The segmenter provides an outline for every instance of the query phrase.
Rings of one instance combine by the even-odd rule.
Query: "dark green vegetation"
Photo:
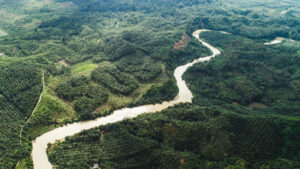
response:
[[[126,72],[133,75],[136,79],[142,83],[145,83],[155,79],[156,78],[162,73],[162,69],[160,65],[153,64],[149,63],[142,63],[145,61],[136,59],[134,60],[125,60],[121,62],[118,66],[118,67],[122,72]]]
[[[100,134],[99,130],[90,130],[83,133],[78,137],[74,138],[66,138],[66,142],[63,142],[64,146],[58,147],[53,147],[56,151],[60,151],[62,152],[69,151],[69,153],[61,154],[63,156],[51,156],[52,161],[58,161],[66,159],[68,156],[73,154],[73,153],[77,154],[81,154],[83,151],[85,155],[80,157],[80,161],[78,158],[75,163],[75,161],[69,161],[68,164],[64,164],[60,167],[63,168],[72,168],[72,163],[78,165],[77,168],[88,168],[92,166],[93,164],[97,162],[100,155],[99,149],[100,143]],[[68,144],[68,142],[72,142],[74,144]],[[82,142],[88,143],[86,144],[82,144]],[[90,163],[86,163],[86,161],[90,161]]]
[[[47,72],[50,74],[55,76],[56,75],[66,74],[70,73],[70,67],[67,66],[59,63],[51,63],[53,64],[49,64],[46,68]]]
[[[18,160],[18,159],[30,154],[30,149],[27,147],[23,147],[20,142],[20,130],[27,120],[31,114],[38,100],[40,93],[42,89],[41,76],[41,72],[34,65],[18,63],[13,65],[7,66],[0,66],[0,117],[1,115],[0,122],[0,157],[0,169],[14,168]]]
[[[97,68],[93,71],[91,75],[92,79],[98,83],[102,84],[107,87],[113,92],[120,93],[127,95],[137,88],[138,88],[138,84],[134,78],[130,75],[123,72],[115,68],[105,66],[107,67],[101,67]]]
[[[245,36],[254,39],[273,39],[278,36],[282,37],[289,38],[296,40],[300,40],[300,33],[299,26],[300,22],[299,19],[295,18],[288,19],[284,17],[282,18],[267,18],[262,21],[260,16],[258,14],[248,13],[240,13],[236,16],[232,16],[232,13],[227,12],[223,10],[223,16],[213,17],[195,17],[188,27],[188,34],[192,33],[195,29],[203,28],[213,30],[220,30],[228,32],[237,35]],[[267,27],[264,25],[268,25]]]
[[[108,98],[108,95],[106,91],[102,88],[98,86],[88,85],[89,82],[87,77],[83,76],[79,76],[81,77],[74,77],[64,83],[61,83],[58,87],[56,92],[59,97],[67,101],[74,101],[74,108],[80,115],[82,119],[88,119],[92,116],[91,112],[95,111],[95,109],[106,102]]]
[[[295,44],[294,46],[282,45],[267,47],[260,43],[244,38],[238,36],[222,34],[215,32],[207,32],[201,36],[213,45],[224,49],[222,55],[218,58],[206,64],[198,64],[191,68],[185,78],[191,82],[191,88],[193,92],[198,94],[194,101],[199,103],[201,99],[209,99],[210,104],[214,100],[221,100],[228,103],[237,102],[245,107],[254,102],[262,103],[270,107],[272,113],[277,112],[295,116],[299,116],[300,94],[298,89],[299,79],[300,62],[299,51],[299,44]]]
[[[49,153],[50,161],[58,168],[79,168],[83,166],[90,167],[97,163],[103,168],[117,168],[121,169],[136,168],[242,168],[264,169],[268,168],[289,169],[300,168],[300,137],[298,136],[300,123],[299,118],[300,106],[299,90],[300,50],[298,42],[286,41],[282,44],[273,46],[264,46],[262,43],[277,36],[282,36],[298,39],[299,20],[294,18],[285,22],[296,22],[292,24],[278,26],[282,19],[273,17],[271,26],[266,27],[270,18],[264,19],[257,14],[259,18],[251,20],[252,12],[246,13],[228,10],[229,24],[216,21],[224,19],[213,13],[214,17],[205,18],[205,17],[196,18],[187,25],[187,33],[191,34],[194,29],[207,28],[219,30],[225,30],[236,35],[211,32],[201,34],[204,40],[221,49],[222,54],[210,62],[194,65],[184,76],[194,96],[193,103],[176,106],[159,113],[141,116],[136,119],[109,125],[86,131],[67,139],[67,141],[50,146]],[[176,86],[172,87],[172,80],[162,85],[152,86],[140,100],[141,104],[160,102],[168,99],[168,91],[176,91]],[[265,25],[261,34],[254,30],[263,28],[259,24]],[[290,26],[291,32],[286,31],[285,26]],[[172,67],[172,61],[168,61],[168,66]],[[248,25],[239,31],[241,25]],[[74,151],[73,146],[80,147]],[[250,19],[252,24],[246,24]],[[64,163],[66,158],[70,163]],[[81,152],[87,152],[84,156]],[[87,144],[92,146],[87,148]],[[95,158],[94,154],[99,154]],[[205,26],[201,25],[202,21]]]
[[[115,7],[120,6],[118,1],[101,1],[100,9],[95,8],[96,1],[38,1],[34,0],[30,1],[0,1],[0,66],[18,67],[17,62],[30,63],[34,68],[36,74],[44,70],[45,78],[45,89],[42,94],[42,99],[31,119],[25,126],[22,137],[24,141],[23,146],[6,146],[4,152],[12,152],[18,155],[9,155],[9,159],[1,155],[0,159],[6,162],[5,168],[13,168],[16,164],[17,160],[20,159],[17,168],[32,168],[29,152],[31,147],[31,141],[41,134],[58,126],[76,121],[90,119],[109,114],[112,110],[131,105],[160,102],[173,99],[177,93],[177,89],[173,81],[173,70],[177,66],[190,61],[197,57],[209,55],[209,51],[195,40],[191,40],[182,50],[173,49],[175,43],[180,40],[186,29],[186,23],[190,21],[191,16],[181,15],[181,11],[175,11],[179,17],[175,20],[173,16],[161,11],[157,17],[157,9],[185,6],[193,6],[189,1],[167,3],[163,1],[140,2],[136,1],[129,4],[124,3],[120,9]],[[15,132],[7,132],[6,141],[11,143],[20,141],[16,138],[22,125],[28,119],[30,110],[26,112],[21,121],[15,120],[18,124],[11,123]],[[32,109],[27,101],[25,107],[19,96],[12,108],[17,109],[21,107]],[[35,97],[28,96],[24,99],[37,103]],[[139,8],[132,8],[137,3],[141,4]],[[5,90],[11,95],[16,95],[10,90]],[[3,114],[8,116],[9,112],[5,110]],[[121,13],[110,13],[117,10]],[[162,3],[170,6],[161,6]],[[27,88],[20,92],[26,92]]]
[[[96,163],[100,164],[100,168],[154,168],[196,168],[253,168],[295,168],[300,167],[299,158],[299,137],[297,133],[299,132],[299,121],[287,120],[279,117],[269,116],[262,117],[255,112],[241,107],[228,106],[224,107],[217,106],[209,107],[194,105],[182,105],[171,108],[160,113],[141,116],[134,120],[129,120],[119,123],[98,128],[83,132],[73,137],[69,138],[64,142],[51,147],[49,155],[51,162],[59,168],[80,168],[83,166],[89,167]],[[65,163],[65,159],[68,159],[69,163]]]
[[[270,168],[291,169],[300,167],[300,155],[299,118],[300,106],[299,89],[294,87],[298,82],[299,78],[298,74],[300,65],[299,46],[284,44],[276,46],[266,47],[261,43],[237,36],[223,34],[216,32],[209,32],[201,35],[204,39],[210,43],[223,49],[223,54],[210,62],[196,65],[185,74],[185,78],[189,84],[195,96],[192,104],[177,106],[156,114],[142,116],[136,119],[97,128],[70,138],[65,142],[57,144],[49,150],[50,159],[57,168],[80,168],[80,166],[91,166],[98,162],[101,168],[254,168]],[[77,162],[78,156],[83,151],[87,153],[100,154],[91,160],[85,159]],[[75,151],[69,145],[92,145],[88,148],[80,148]],[[150,95],[156,88],[152,88],[146,94]],[[66,164],[63,159],[67,159],[71,162]],[[245,107],[252,103],[253,107]],[[247,50],[255,47],[256,50]]]
[[[213,32],[203,34],[204,39],[222,50],[222,55],[208,63],[196,65],[184,75],[194,95],[193,104],[176,106],[157,114],[149,115],[83,132],[51,147],[49,151],[51,161],[58,168],[88,168],[99,162],[101,168],[249,168],[299,168],[299,94],[300,83],[299,56],[300,52],[298,42],[286,40],[283,44],[267,47],[262,44],[278,36],[299,40],[300,28],[298,0],[272,1],[190,0],[54,0],[6,0],[0,2],[0,56],[1,74],[9,68],[18,72],[9,75],[0,83],[2,103],[10,108],[1,109],[1,116],[12,119],[3,118],[2,126],[9,124],[9,130],[3,127],[1,147],[4,153],[0,157],[0,167],[13,168],[19,158],[21,160],[17,168],[32,168],[29,155],[31,140],[45,132],[66,123],[106,115],[113,110],[126,106],[156,103],[173,99],[177,94],[177,88],[173,76],[174,69],[201,56],[206,56],[211,53],[195,39],[190,38],[193,31],[200,28],[228,31],[234,35],[226,35]],[[21,127],[28,118],[36,102],[41,90],[40,73],[44,69],[46,86],[36,111],[23,133],[24,147],[19,145],[18,134]],[[16,80],[8,84],[15,84],[16,89],[2,90],[3,83],[12,78]],[[184,37],[186,32],[189,36],[184,41],[183,45],[176,49],[177,42]],[[16,62],[27,63],[21,65]],[[12,117],[11,112],[17,114]]]
[[[176,82],[170,80],[164,83],[165,84],[152,86],[151,87],[142,97],[137,103],[137,104],[142,105],[156,103],[161,103],[164,101],[169,101],[175,98],[175,97],[178,93],[178,88]]]

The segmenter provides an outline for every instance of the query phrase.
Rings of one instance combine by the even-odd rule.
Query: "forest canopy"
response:
[[[41,71],[35,66],[31,64],[18,63],[7,66],[0,66],[0,117],[1,115],[0,122],[1,127],[0,142],[0,168],[13,168],[17,162],[19,158],[26,156],[28,151],[28,147],[24,147],[21,145],[20,130],[27,120],[31,114],[35,106],[40,94],[42,89],[41,76]]]
[[[173,75],[176,68],[198,58],[211,55],[209,49],[191,35],[196,29],[210,29],[212,32],[203,32],[199,37],[219,49],[222,54],[208,62],[196,64],[185,72],[183,77],[193,94],[193,102],[189,104],[181,104],[153,114],[143,115],[137,118],[88,130],[67,138],[63,141],[49,145],[47,153],[54,168],[90,168],[98,165],[102,168],[224,168],[266,168],[291,169],[300,167],[299,141],[300,89],[300,19],[300,6],[297,0],[262,1],[257,0],[71,0],[30,1],[0,0],[0,110],[2,127],[0,141],[0,169],[21,168],[32,169],[33,165],[30,153],[32,140],[46,132],[65,124],[102,117],[122,108],[158,103],[175,99],[179,91]],[[282,43],[268,46],[263,44],[281,36]],[[36,106],[36,111],[29,120],[30,115]],[[42,78],[45,85],[42,93]],[[42,99],[38,104],[39,95]]]

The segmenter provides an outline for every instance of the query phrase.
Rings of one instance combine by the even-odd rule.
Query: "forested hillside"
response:
[[[55,0],[1,0],[0,3],[0,37],[1,35],[1,30],[6,32],[9,34],[19,34],[21,37],[25,30],[31,30],[33,29],[46,20],[56,18],[62,15],[68,14],[75,9],[73,4],[69,2],[59,2]]]
[[[216,32],[203,33],[202,37],[208,42],[224,50],[222,55],[216,59],[206,64],[198,64],[191,68],[185,77],[191,83],[190,87],[197,96],[193,99],[198,103],[202,99],[208,99],[209,103],[203,102],[203,105],[212,103],[215,99],[230,103],[234,102],[241,105],[246,106],[250,105],[255,102],[263,104],[271,109],[273,114],[277,111],[281,110],[283,114],[295,116],[299,116],[299,91],[297,85],[299,83],[300,57],[299,59],[300,43],[295,43],[291,46],[285,45],[265,46],[252,40],[229,34],[223,34]],[[278,108],[283,105],[285,108]],[[276,109],[271,107],[276,105]]]
[[[209,54],[208,50],[195,40],[191,40],[188,45],[179,50],[173,48],[175,43],[180,40],[184,33],[186,25],[180,24],[174,19],[168,24],[164,24],[172,16],[156,17],[152,10],[147,16],[134,10],[118,15],[101,11],[85,11],[86,5],[91,5],[94,1],[83,3],[83,1],[79,2],[62,1],[58,2],[50,1],[49,5],[44,5],[45,9],[50,9],[56,3],[73,12],[57,9],[56,15],[65,15],[60,17],[43,17],[24,1],[17,3],[3,2],[4,12],[11,7],[10,13],[15,13],[15,9],[23,9],[31,14],[25,17],[43,18],[43,21],[26,30],[20,29],[10,30],[11,27],[18,28],[19,22],[10,22],[5,29],[11,34],[0,38],[0,65],[7,66],[17,61],[32,64],[44,70],[45,78],[45,88],[42,99],[28,124],[24,128],[23,138],[28,149],[21,156],[14,156],[12,164],[19,160],[18,168],[31,168],[32,164],[29,156],[31,140],[45,132],[63,124],[81,120],[91,119],[109,114],[112,110],[131,105],[160,102],[166,99],[169,100],[174,98],[177,92],[172,75],[175,67],[192,60],[197,57]],[[150,9],[158,2],[154,1],[150,4],[142,1],[141,7]],[[166,91],[166,85],[174,85]],[[43,7],[36,2],[32,2],[39,7]],[[135,6],[137,2],[129,2]],[[160,9],[164,6],[156,5]],[[112,3],[105,2],[108,6]],[[117,6],[119,2],[113,2]],[[10,139],[16,141],[15,137]],[[188,21],[187,16],[184,22]]]
[[[14,168],[19,158],[26,156],[28,151],[29,147],[25,146],[22,146],[21,141],[20,134],[20,130],[27,120],[31,114],[37,102],[42,89],[41,75],[41,71],[36,67],[34,65],[21,63],[17,63],[9,66],[1,66],[0,79],[0,116],[1,114],[0,123],[1,127],[0,146],[0,169]]]
[[[96,163],[102,168],[226,168],[281,168],[299,168],[300,149],[299,124],[300,100],[298,87],[298,73],[300,69],[299,44],[287,42],[276,46],[265,46],[260,42],[234,35],[215,32],[202,33],[203,39],[222,50],[222,54],[208,63],[198,64],[193,67],[184,75],[194,95],[193,104],[184,104],[166,110],[160,113],[140,117],[135,120],[129,120],[87,131],[70,138],[66,142],[54,144],[50,149],[49,156],[52,163],[58,168],[80,168],[80,166],[91,166]],[[94,157],[84,158],[79,154],[83,151],[89,154],[93,152],[101,155]],[[68,159],[71,163],[64,163],[63,159]],[[78,145],[78,149],[73,151],[74,145]],[[87,143],[94,146],[86,147]]]
[[[33,168],[30,153],[32,140],[48,131],[65,124],[105,116],[120,108],[148,104],[152,104],[174,99],[179,92],[173,74],[176,67],[212,53],[191,35],[196,29],[209,29],[213,31],[200,34],[203,40],[220,49],[221,54],[209,62],[194,65],[183,76],[194,96],[192,104],[181,104],[155,114],[144,115],[134,119],[89,130],[68,138],[64,141],[49,145],[48,153],[49,159],[55,168],[90,168],[97,163],[102,169],[117,168],[188,168],[262,168],[291,169],[300,168],[300,139],[298,135],[300,128],[300,89],[300,17],[299,6],[296,0],[263,1],[253,0],[246,1],[218,0],[29,0],[0,0],[0,108],[2,130],[0,140],[0,168]],[[24,127],[20,144],[20,130],[29,117],[41,93],[42,98],[30,120]],[[281,44],[266,46],[263,44],[277,37],[285,38]],[[45,88],[42,93],[42,74],[44,74]],[[218,33],[224,30],[230,34]]]
[[[141,168],[145,169],[152,168],[207,168],[211,169],[218,168],[251,168],[255,169],[260,168],[296,168],[300,167],[299,160],[299,137],[296,132],[299,132],[299,121],[283,119],[272,116],[260,116],[257,112],[244,108],[240,108],[229,105],[225,107],[217,106],[210,107],[193,104],[194,105],[182,105],[174,107],[160,113],[142,116],[134,120],[129,120],[116,124],[105,126],[95,129],[83,132],[71,138],[67,138],[65,142],[53,145],[50,149],[49,156],[51,162],[58,168],[87,168],[97,163],[103,168]],[[68,163],[64,163],[67,158]]]

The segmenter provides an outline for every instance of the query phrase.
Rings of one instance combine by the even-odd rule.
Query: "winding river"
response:
[[[204,57],[197,59],[192,62],[182,66],[177,67],[175,70],[174,75],[176,79],[179,90],[177,97],[173,100],[168,102],[164,102],[160,104],[150,105],[145,105],[133,108],[125,108],[118,110],[114,111],[112,114],[105,117],[101,117],[94,120],[82,122],[78,122],[70,124],[57,128],[42,135],[36,138],[32,143],[33,147],[32,152],[32,156],[34,167],[36,169],[51,169],[52,166],[48,159],[46,151],[48,143],[54,143],[59,140],[63,140],[65,137],[74,135],[82,131],[97,127],[101,125],[104,125],[121,121],[125,119],[137,117],[139,115],[146,113],[152,113],[157,112],[172,106],[179,103],[183,103],[192,102],[193,95],[182,78],[182,76],[187,69],[192,66],[196,63],[208,61],[215,56],[220,54],[220,51],[216,48],[205,42],[199,38],[199,33],[210,30],[201,29],[194,32],[193,35],[196,38],[205,46],[213,52],[211,56]]]

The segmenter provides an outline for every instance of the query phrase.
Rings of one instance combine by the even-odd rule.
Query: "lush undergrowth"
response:
[[[58,96],[63,99],[67,101],[74,101],[74,109],[79,113],[81,118],[83,119],[87,119],[92,118],[89,116],[92,116],[91,112],[92,112],[98,107],[106,102],[108,98],[108,95],[106,91],[102,88],[98,86],[94,85],[88,85],[89,81],[88,77],[82,76],[78,76],[80,77],[74,77],[64,83],[61,83],[56,90]]]
[[[182,105],[171,108],[160,113],[142,116],[134,120],[127,120],[123,122],[102,127],[83,132],[70,138],[67,138],[65,142],[56,144],[51,146],[49,154],[50,161],[54,164],[55,168],[80,168],[83,166],[90,167],[95,164],[99,164],[101,168],[114,168],[118,169],[137,168],[209,168],[285,168],[295,168],[299,167],[299,136],[297,136],[299,121],[295,121],[285,120],[278,117],[270,116],[261,117],[257,112],[242,108],[231,107],[229,104],[226,108],[217,106],[211,107],[199,106],[195,105]],[[69,162],[65,163],[66,158]],[[94,156],[94,158],[85,158]]]
[[[1,126],[0,143],[0,168],[3,169],[11,168],[15,167],[17,161],[30,153],[29,147],[23,147],[20,142],[20,130],[27,120],[31,114],[37,102],[42,89],[41,78],[41,71],[33,65],[19,63],[19,64],[7,66],[1,66],[0,79],[0,122]]]
[[[19,168],[32,168],[29,152],[31,140],[47,131],[64,124],[106,115],[113,110],[127,106],[156,103],[173,99],[178,91],[172,74],[176,67],[200,57],[209,55],[210,51],[190,35],[193,31],[200,28],[228,31],[234,35],[227,35],[214,32],[201,34],[205,40],[222,50],[222,55],[208,63],[196,65],[188,71],[185,77],[194,95],[193,105],[176,109],[170,109],[156,115],[150,115],[133,120],[83,132],[49,149],[50,159],[59,168],[87,168],[98,162],[102,168],[236,168],[240,167],[253,168],[295,168],[299,161],[297,138],[293,133],[297,132],[299,119],[299,46],[296,42],[287,40],[281,45],[265,47],[262,43],[279,36],[299,40],[299,12],[294,0],[275,3],[269,2],[232,2],[228,0],[217,1],[213,0],[169,0],[122,0],[43,0],[19,1],[0,1],[0,57],[1,75],[9,68],[20,73],[9,74],[4,81],[0,81],[1,98],[5,107],[1,112],[3,117],[16,118],[14,120],[3,118],[3,126],[10,122],[11,132],[3,132],[3,145],[8,142],[10,146],[5,146],[0,157],[0,161],[5,160],[5,168],[13,168],[18,158],[22,158]],[[32,110],[41,88],[39,69],[44,69],[45,79],[45,88],[42,99],[29,123],[25,126],[23,136],[24,144],[23,148],[19,148],[17,136],[20,128]],[[17,79],[11,82],[17,89],[6,89],[3,83],[12,78]],[[30,63],[26,68],[16,62]],[[280,14],[282,10],[287,10],[285,14]],[[10,112],[18,114],[12,117]],[[273,145],[278,151],[269,147]],[[248,141],[246,133],[250,133]],[[182,113],[182,119],[177,118]],[[168,115],[169,111],[175,115]]]
[[[4,30],[8,30],[14,26],[17,28],[7,31],[13,34],[0,38],[0,64],[5,66],[18,61],[31,63],[43,69],[45,73],[45,89],[40,102],[33,117],[25,127],[23,137],[26,147],[30,150],[31,140],[45,132],[63,124],[81,120],[90,119],[108,114],[113,110],[126,106],[135,104],[159,102],[172,99],[176,96],[177,90],[172,81],[172,72],[176,66],[192,60],[197,57],[206,55],[210,52],[194,39],[181,50],[173,49],[174,43],[180,40],[185,31],[185,24],[179,24],[174,20],[168,20],[173,16],[158,17],[151,11],[146,15],[135,10],[127,11],[120,15],[102,11],[91,12],[82,10],[93,1],[76,6],[81,10],[73,13],[57,9],[60,13],[55,13],[59,15],[63,13],[65,17],[45,17],[31,13],[27,16],[21,16],[24,12],[32,9],[26,8],[18,14],[20,18],[33,17],[36,19],[25,23],[34,23],[43,17],[44,21],[36,25],[30,25],[26,31],[16,27],[21,23],[14,22],[8,23]],[[29,155],[18,164],[31,169],[32,165]],[[56,2],[74,9],[77,3]],[[17,5],[13,3],[2,5],[18,8],[27,3]],[[165,91],[167,84],[173,85]],[[17,160],[13,160],[6,163],[13,163]],[[171,22],[166,26],[165,21]],[[22,32],[21,36],[16,32]],[[146,2],[147,9],[150,7]],[[54,7],[50,5],[46,8]],[[146,91],[151,88],[150,92]],[[155,4],[158,2],[150,2]]]
[[[247,106],[254,102],[265,104],[271,108],[273,113],[278,110],[287,115],[299,116],[299,106],[300,100],[298,87],[299,81],[298,74],[300,70],[300,58],[298,53],[300,49],[300,45],[296,43],[292,46],[280,45],[267,47],[260,43],[244,38],[232,35],[213,32],[203,33],[201,36],[214,46],[220,47],[223,51],[222,55],[208,63],[196,65],[189,70],[185,77],[191,83],[190,87],[196,95],[194,101],[199,103],[201,99],[209,99],[209,105],[214,100],[223,101],[229,103],[235,102],[244,106]],[[283,111],[278,106],[284,106]],[[272,106],[277,106],[273,110]]]
[[[194,95],[193,104],[177,106],[156,114],[142,116],[136,119],[100,127],[89,131],[98,133],[97,137],[89,141],[92,145],[100,140],[100,145],[96,148],[100,155],[96,159],[80,161],[86,166],[100,165],[100,168],[213,168],[300,168],[299,139],[298,133],[300,124],[299,117],[299,106],[298,74],[300,65],[299,54],[299,45],[295,41],[293,45],[287,42],[274,46],[264,46],[262,41],[253,40],[239,36],[214,32],[201,33],[201,37],[211,44],[221,49],[222,54],[210,62],[197,64],[188,70],[184,77],[188,83]],[[56,168],[80,168],[76,160],[80,154],[79,150],[75,152],[70,149],[64,151],[68,145],[87,143],[75,139],[83,136],[89,138],[87,131],[69,138],[75,142],[68,141],[51,146],[49,153],[50,159]],[[167,97],[162,91],[169,91],[163,88],[173,89],[170,85],[154,86],[139,100],[143,103],[159,102],[160,95]],[[62,160],[66,155],[71,162],[67,164]]]
[[[151,87],[141,98],[137,103],[138,105],[142,105],[156,103],[161,103],[164,101],[169,101],[175,98],[178,93],[178,88],[175,81],[170,80],[160,85],[151,86]]]
[[[138,84],[136,80],[132,76],[121,71],[113,67],[109,67],[105,66],[107,67],[100,67],[94,70],[91,75],[92,79],[98,83],[99,83],[105,86],[111,90],[112,92],[119,93],[126,95],[130,94],[131,93],[137,88],[138,88]]]
[[[37,26],[43,21],[56,18],[62,15],[70,14],[75,7],[72,3],[68,2],[60,2],[53,0],[29,0],[31,1],[23,0],[12,0],[8,1],[0,1],[0,13],[2,17],[0,19],[0,29],[2,29],[10,34],[17,34],[21,35],[24,30],[29,30],[33,29]]]

